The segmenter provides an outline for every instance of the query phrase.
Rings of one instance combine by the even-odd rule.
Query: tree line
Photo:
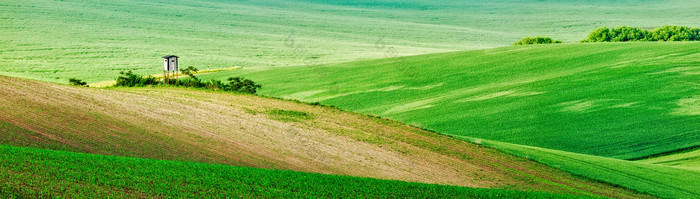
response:
[[[197,68],[190,66],[180,70],[182,74],[189,76],[184,78],[176,78],[159,80],[158,78],[150,76],[143,76],[135,74],[131,70],[126,72],[122,71],[113,86],[118,87],[139,87],[151,85],[165,85],[200,88],[206,88],[212,90],[217,90],[255,94],[257,93],[257,90],[263,87],[252,80],[240,77],[231,77],[227,79],[227,83],[220,80],[215,80],[203,81],[194,75],[198,70]]]
[[[132,70],[126,71],[121,71],[119,76],[115,79],[114,87],[141,87],[155,85],[165,85],[200,88],[206,88],[212,90],[219,90],[233,92],[256,94],[258,89],[263,87],[252,80],[240,77],[231,77],[227,79],[227,83],[220,80],[215,80],[203,81],[194,75],[198,70],[197,68],[190,66],[180,70],[183,74],[189,77],[181,78],[163,79],[150,76],[144,76],[135,74]],[[86,82],[75,78],[70,78],[68,82],[72,85],[81,86],[88,86]]]
[[[596,29],[589,33],[588,37],[580,42],[582,43],[591,42],[617,42],[640,41],[700,41],[700,28],[696,28],[684,26],[674,26],[666,25],[659,28],[654,29],[650,31],[641,28],[625,26],[621,26],[612,28],[602,27]],[[513,44],[516,45],[543,44],[561,43],[561,41],[554,40],[549,37],[527,37]]]
[[[700,41],[700,28],[695,28],[683,26],[672,26],[667,25],[650,31],[639,28],[623,26],[612,28],[603,27],[596,29],[589,34],[589,37],[580,42],[615,42],[638,41]]]
[[[551,39],[553,38],[547,37],[527,37],[513,44],[516,45],[521,45],[540,44],[545,44],[558,43],[562,43],[562,41],[556,40]]]

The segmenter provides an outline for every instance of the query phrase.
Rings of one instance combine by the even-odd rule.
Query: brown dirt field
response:
[[[27,146],[27,142],[11,142],[19,136],[29,136],[36,141],[33,147],[67,150],[98,154],[211,163],[365,177],[462,186],[602,196],[621,198],[649,198],[649,196],[584,179],[544,165],[474,144],[414,128],[397,122],[341,111],[334,109],[248,95],[179,88],[122,88],[106,89],[73,87],[0,76],[0,121],[33,133],[0,133],[0,144]],[[270,114],[270,110],[298,111],[310,114],[312,119],[281,120]],[[57,148],[56,142],[65,144]]]

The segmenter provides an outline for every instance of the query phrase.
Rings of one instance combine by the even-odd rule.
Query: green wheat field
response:
[[[700,198],[700,41],[699,1],[690,0],[513,0],[491,1],[461,0],[335,0],[281,0],[259,1],[194,0],[157,1],[149,0],[0,0],[0,198],[607,198]],[[139,88],[111,86],[124,70],[161,81],[164,55],[178,55],[180,69],[192,66],[201,72],[181,80],[206,82],[199,89],[160,84]],[[596,28],[628,26],[651,32],[666,25],[688,27],[682,41],[583,42]],[[257,92],[229,92],[213,82],[228,82],[230,77],[241,77],[261,85]],[[523,45],[512,45],[525,37],[547,37],[562,43]],[[85,82],[89,87],[69,85],[71,77]]]

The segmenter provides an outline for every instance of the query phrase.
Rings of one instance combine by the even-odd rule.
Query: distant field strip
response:
[[[162,55],[173,54],[181,56],[180,65],[213,68],[305,65],[323,63],[332,63],[461,50],[480,49],[507,46],[526,36],[548,36],[567,42],[576,42],[585,38],[590,31],[601,26],[614,26],[657,27],[668,24],[699,27],[700,23],[695,18],[700,5],[697,1],[687,0],[661,1],[641,0],[631,4],[626,1],[528,1],[434,0],[396,1],[356,0],[325,1],[309,0],[228,1],[218,0],[176,0],[172,1],[100,0],[91,1],[73,0],[50,1],[36,0],[0,1],[0,74],[67,84],[67,79],[74,77],[93,83],[111,80],[122,70],[133,70],[142,74],[156,74],[160,72]]]

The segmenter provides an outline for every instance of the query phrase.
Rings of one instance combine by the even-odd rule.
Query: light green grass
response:
[[[460,136],[459,138],[482,144],[502,151],[541,162],[553,167],[568,171],[574,174],[623,186],[624,187],[645,192],[650,194],[667,198],[696,198],[700,197],[700,190],[696,188],[700,186],[700,172],[671,167],[640,162],[622,160],[567,152],[528,146],[478,139],[469,138]]]
[[[677,43],[573,44],[503,48],[327,65],[243,70],[203,75],[204,79],[216,78],[223,79],[230,76],[242,75],[264,85],[259,93],[312,102],[317,101],[353,111],[384,116],[447,134],[466,136],[587,154],[624,159],[631,159],[700,145],[700,105],[700,67],[697,61],[700,57],[700,43]]]
[[[209,198],[213,197],[256,198],[403,198],[409,197],[416,198],[590,198],[582,196],[529,192],[447,186],[329,175],[208,164],[118,157],[5,146],[0,147],[0,197],[27,197],[54,198],[58,197],[79,198],[89,197],[130,198],[152,197],[175,198]]]
[[[278,0],[264,1],[181,0],[169,1],[104,0],[88,1],[72,0],[50,1],[31,0],[13,1],[0,1],[0,74],[67,84],[67,78],[76,77],[91,83],[113,80],[120,70],[132,69],[141,74],[162,74],[161,56],[168,54],[180,55],[180,65],[198,67],[199,69],[216,68],[295,65],[371,59],[399,55],[405,55],[506,46],[526,36],[548,36],[567,42],[575,42],[584,38],[592,30],[600,26],[615,26],[656,27],[671,23],[677,25],[700,26],[695,17],[700,4],[689,0],[663,2],[646,0],[633,3],[609,0],[599,1],[555,1],[515,0],[498,2],[470,0],[369,1],[325,1],[307,0],[285,1]]]
[[[647,159],[637,161],[639,162],[657,164],[680,168],[687,169],[695,171],[700,172],[700,150],[696,149],[695,150],[684,152],[669,155],[658,157]]]

